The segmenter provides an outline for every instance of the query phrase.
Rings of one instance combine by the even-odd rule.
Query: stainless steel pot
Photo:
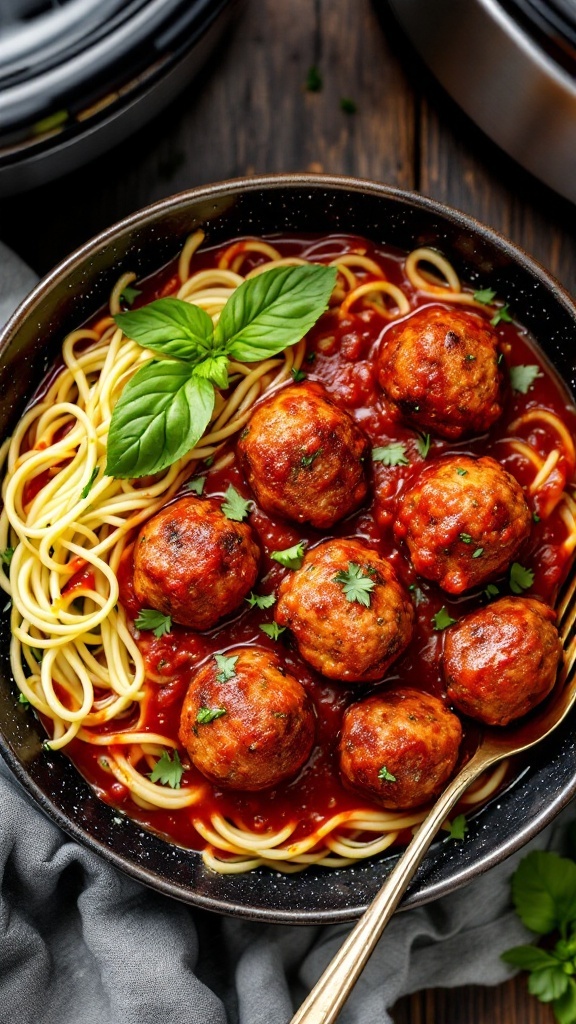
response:
[[[413,0],[388,0],[389,7],[432,72],[452,97],[486,134],[519,163],[559,193],[576,203],[576,0]]]

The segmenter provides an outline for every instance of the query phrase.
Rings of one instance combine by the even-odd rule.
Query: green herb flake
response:
[[[476,356],[472,354],[467,354],[464,358],[464,362],[469,362],[476,361]]]
[[[194,493],[199,496],[202,496],[206,481],[206,477],[198,476],[188,481],[186,485],[186,489],[190,492]]]
[[[259,628],[263,632],[269,637],[273,640],[278,640],[281,634],[285,632],[286,627],[281,627],[275,622],[270,623],[261,624]]]
[[[387,466],[409,465],[409,461],[406,455],[406,445],[402,442],[392,442],[386,446],[376,447],[372,448],[372,462],[380,462]]]
[[[491,325],[496,326],[501,322],[508,323],[512,323],[513,321],[511,316],[510,316],[508,304],[504,304],[502,307],[498,308],[496,312],[490,321]]]
[[[500,592],[499,588],[494,584],[488,584],[484,591],[485,596],[489,599],[499,596]]]
[[[241,522],[248,517],[250,511],[251,501],[243,499],[237,490],[230,484],[226,492],[224,501],[221,506],[222,511],[227,518],[233,521]]]
[[[152,631],[157,638],[159,638],[171,632],[172,625],[170,616],[153,609],[141,609],[138,616],[134,622],[135,627],[140,631]]]
[[[120,294],[120,301],[125,305],[131,307],[136,299],[142,294],[142,291],[131,286],[126,286]]]
[[[171,758],[169,751],[164,751],[149,775],[150,780],[154,783],[159,782],[160,784],[169,786],[174,789],[179,789],[184,769],[179,757],[178,753],[175,749]]]
[[[299,383],[307,379],[307,374],[302,369],[293,367],[291,370],[291,374],[294,382]]]
[[[30,702],[24,693],[20,693],[18,699],[18,701],[21,705],[26,706],[30,706]]]
[[[323,86],[323,80],[320,71],[316,65],[312,65],[308,71],[306,79],[306,89],[310,92],[318,92],[322,90]]]
[[[419,434],[416,441],[416,446],[419,453],[422,459],[426,458],[429,452],[431,444],[431,436],[428,432],[428,434]]]
[[[398,781],[397,780],[396,776],[389,772],[386,766],[382,766],[378,773],[378,779],[381,781],[394,782]]]
[[[217,719],[223,716],[228,712],[223,708],[214,708],[202,707],[197,711],[196,721],[200,724],[208,724]]]
[[[448,838],[454,840],[463,840],[468,830],[465,814],[459,814],[451,821],[447,822]]]
[[[0,559],[4,565],[8,566],[10,565],[15,551],[15,547],[8,547],[1,552]]]
[[[355,114],[357,111],[357,104],[353,100],[349,98],[343,97],[340,101],[340,110],[349,115]]]
[[[371,579],[369,574],[364,572],[361,566],[353,562],[349,562],[347,571],[341,570],[333,577],[333,581],[342,586],[344,594],[347,600],[351,602],[356,602],[366,607],[370,607],[371,599],[371,593],[376,585],[375,581]]]
[[[251,592],[249,596],[245,599],[252,608],[256,607],[260,609],[266,609],[273,606],[276,601],[276,597],[274,593],[266,595],[258,595],[253,592]]]
[[[81,493],[81,500],[86,499],[99,473],[99,468],[97,465],[93,470],[89,480],[82,490]]]
[[[484,552],[484,548],[483,547],[479,547],[472,553],[472,558],[476,559],[482,556]]]
[[[536,365],[516,365],[509,368],[511,388],[515,391],[526,395],[534,381],[541,376],[540,367]]]
[[[456,622],[449,614],[445,606],[443,606],[433,617],[433,626],[436,631],[441,631],[452,625]]]
[[[524,567],[517,562],[513,562],[510,568],[509,580],[510,588],[514,594],[521,594],[522,592],[531,588],[534,582],[534,572]]]
[[[463,532],[459,534],[459,538],[463,543],[467,544],[471,544],[473,539],[468,533]]]
[[[228,656],[219,654],[215,654],[214,659],[219,670],[216,679],[220,682],[226,682],[235,676],[235,666],[239,656]]]
[[[482,304],[488,305],[492,303],[496,296],[496,291],[490,288],[487,288],[476,291],[473,296],[474,300]]]
[[[463,476],[467,475],[469,471],[458,466],[456,471],[458,475]]]
[[[304,544],[298,543],[286,549],[271,552],[271,558],[287,568],[295,570],[300,568],[305,555]]]
[[[536,524],[540,522],[541,520],[541,518],[535,511],[532,516],[533,522]]]
[[[300,468],[310,468],[314,462],[316,458],[322,455],[323,449],[319,447],[316,451],[308,455],[302,456],[300,463]]]

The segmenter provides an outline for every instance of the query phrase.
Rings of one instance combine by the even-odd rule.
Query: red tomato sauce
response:
[[[310,333],[304,367],[310,380],[320,380],[339,405],[347,409],[366,432],[373,447],[404,441],[410,465],[388,467],[379,462],[371,464],[371,498],[359,511],[336,525],[329,534],[334,537],[360,536],[391,562],[401,581],[410,589],[416,608],[416,628],[408,651],[390,668],[383,687],[413,686],[445,697],[440,668],[443,633],[434,628],[433,616],[444,606],[454,620],[488,602],[483,590],[454,599],[415,575],[406,551],[395,543],[392,530],[397,499],[425,465],[451,452],[493,456],[527,488],[536,473],[534,467],[511,447],[507,426],[527,409],[542,407],[556,414],[574,436],[576,429],[576,411],[565,386],[519,324],[502,322],[496,328],[505,349],[507,366],[522,364],[539,365],[540,373],[526,394],[508,391],[503,415],[486,435],[455,443],[433,437],[425,460],[418,452],[418,432],[393,420],[383,403],[375,371],[375,356],[389,323],[374,309],[360,306],[343,319],[334,309],[327,312]],[[180,845],[198,850],[205,844],[191,824],[196,816],[207,821],[214,810],[256,832],[279,828],[288,821],[299,821],[294,837],[299,839],[336,812],[369,805],[342,787],[336,756],[342,714],[348,705],[378,687],[337,683],[321,677],[301,659],[287,631],[275,642],[260,630],[260,624],[273,622],[273,609],[251,609],[246,602],[234,614],[207,633],[195,633],[175,624],[170,633],[157,639],[151,632],[134,632],[152,680],[147,683],[143,729],[176,738],[182,701],[194,670],[212,655],[245,643],[273,649],[312,696],[317,712],[317,739],[310,760],[297,777],[288,783],[260,793],[239,793],[212,786],[191,766],[185,752],[179,749],[185,769],[181,785],[204,782],[207,794],[201,805],[172,812],[141,809],[99,763],[107,748],[73,741],[68,748],[71,758],[102,799]],[[566,572],[568,556],[561,546],[567,531],[557,512],[536,522],[545,490],[529,503],[536,517],[530,537],[517,559],[534,573],[534,583],[527,593],[551,604]],[[388,280],[402,288],[414,309],[434,302],[415,292],[403,273],[403,255],[349,235],[319,239],[287,238],[270,240],[281,253],[327,262],[344,253],[359,249],[382,266]],[[257,594],[271,593],[289,571],[270,558],[271,552],[303,542],[309,547],[328,537],[327,533],[271,518],[254,506],[249,518],[262,550],[261,575],[254,589]],[[236,464],[218,471],[200,462],[190,476],[205,476],[203,496],[222,498],[230,483],[248,500],[253,497]],[[144,283],[135,307],[175,292],[179,284],[172,264]],[[132,587],[131,549],[119,569],[120,599],[132,624],[140,609]],[[522,428],[521,435],[545,457],[557,441],[554,430],[538,423]],[[560,493],[575,469],[563,454],[548,485]],[[191,271],[213,266],[224,247],[194,256]],[[476,728],[465,722],[464,758],[477,740]],[[243,271],[263,261],[261,254],[248,254]],[[138,720],[137,708],[132,718],[122,720],[122,731]],[[501,596],[510,592],[506,579],[497,581]],[[117,731],[118,723],[109,723],[101,732]]]

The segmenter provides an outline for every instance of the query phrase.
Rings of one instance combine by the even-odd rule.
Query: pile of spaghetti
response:
[[[63,342],[61,367],[52,372],[0,453],[5,470],[0,535],[4,566],[0,584],[11,598],[11,667],[23,703],[29,703],[45,724],[50,750],[62,750],[73,740],[99,749],[101,765],[128,791],[136,809],[186,810],[205,842],[204,861],[217,871],[245,871],[263,864],[285,871],[299,870],[311,863],[340,867],[384,850],[421,821],[426,811],[389,812],[364,805],[331,814],[293,842],[298,816],[278,830],[254,831],[240,819],[232,821],[216,811],[204,816],[202,807],[209,784],[199,777],[172,788],[149,778],[161,757],[177,748],[177,739],[148,729],[144,715],[147,693],[161,682],[147,672],[135,629],[119,601],[118,568],[139,527],[178,493],[200,460],[230,458],[225,444],[245,426],[255,402],[297,372],[306,356],[306,341],[258,364],[230,363],[230,387],[217,393],[213,417],[204,436],[194,449],[156,477],[125,481],[105,475],[107,437],[113,410],[126,384],[154,354],[127,338],[113,320],[135,276],[127,273],[118,282],[111,295],[109,313],[88,328],[77,329]],[[480,306],[471,292],[464,290],[452,266],[434,250],[415,250],[403,264],[407,289],[387,280],[381,265],[355,245],[331,261],[339,269],[329,315],[353,316],[375,311],[384,323],[404,316],[412,310],[412,298]],[[547,495],[541,506],[542,517],[555,515],[565,530],[560,544],[567,559],[576,545],[576,504],[564,486],[574,470],[575,456],[570,431],[554,412],[533,405],[508,426],[517,454],[534,471],[529,493]],[[204,236],[199,231],[189,239],[178,262],[179,287],[170,293],[205,310],[215,323],[229,295],[248,277],[275,266],[306,263],[303,257],[285,255],[264,240],[241,241],[219,251],[214,266],[189,269]],[[503,764],[465,796],[468,806],[477,806],[499,787],[507,767]],[[531,439],[531,431],[547,439],[547,453]]]

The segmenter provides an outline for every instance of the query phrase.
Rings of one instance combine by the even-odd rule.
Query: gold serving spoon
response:
[[[333,1024],[362,972],[382,933],[436,834],[468,787],[484,771],[504,759],[523,752],[548,737],[566,717],[576,702],[576,638],[574,631],[576,620],[576,574],[573,574],[557,606],[557,619],[564,652],[563,664],[553,693],[538,712],[516,727],[501,729],[486,729],[475,753],[451,782],[431,809],[371,904],[357,923],[289,1024]]]

